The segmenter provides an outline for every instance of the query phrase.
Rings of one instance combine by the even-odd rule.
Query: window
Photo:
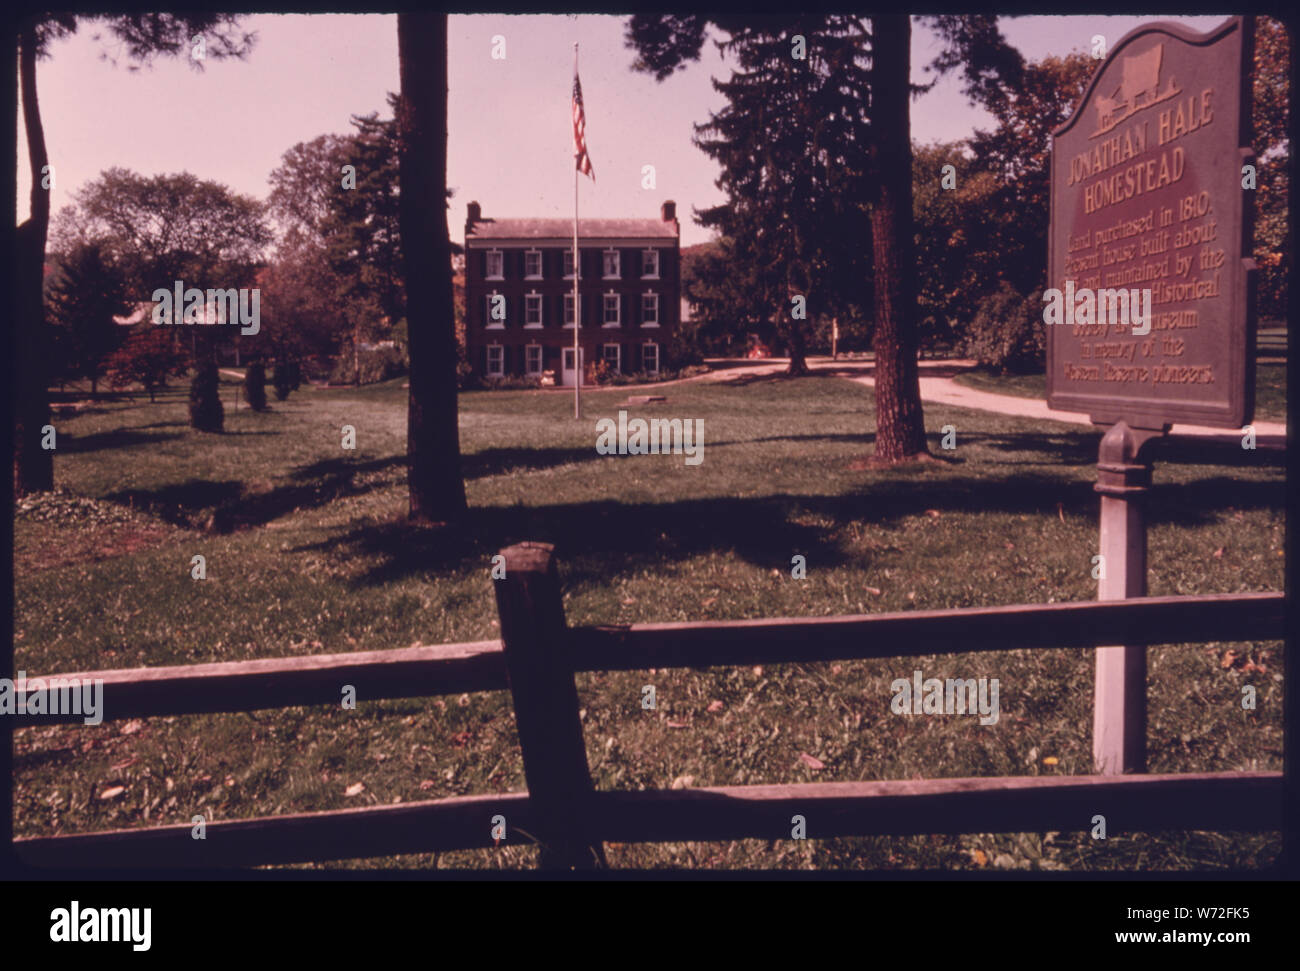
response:
[[[525,352],[525,357],[526,373],[531,376],[541,374],[543,369],[543,350],[541,345],[535,344],[526,345]]]
[[[603,344],[603,359],[608,366],[616,373],[620,372],[621,356],[621,345],[615,343]]]
[[[531,292],[525,296],[525,328],[541,328],[543,324],[542,296],[534,292]]]
[[[659,279],[659,251],[655,249],[647,249],[642,251],[642,278]]]
[[[649,327],[659,327],[659,297],[657,293],[650,292],[642,294],[642,325]]]
[[[500,293],[493,291],[485,296],[485,324],[487,329],[504,329],[505,325],[507,304],[506,298]]]
[[[541,279],[543,275],[542,262],[542,255],[540,250],[527,250],[525,253],[525,276],[529,279]]]
[[[564,296],[564,327],[572,327],[574,323],[573,304],[573,293],[566,293]]]
[[[574,275],[574,254],[573,250],[570,246],[563,251],[563,271],[566,278],[572,279]]]
[[[642,368],[644,372],[650,375],[657,375],[659,370],[659,344],[652,342],[647,342],[643,345],[642,352]]]
[[[486,372],[488,376],[504,376],[504,349],[501,344],[490,345],[486,348],[487,356],[487,365]]]
[[[616,279],[620,277],[620,253],[614,249],[609,249],[604,251],[603,256],[603,277],[606,279]]]
[[[616,327],[620,325],[620,307],[621,301],[619,295],[613,292],[605,293],[603,301],[603,326],[610,327]]]
[[[504,278],[504,263],[502,250],[489,250],[486,254],[486,278],[491,279],[500,280]]]

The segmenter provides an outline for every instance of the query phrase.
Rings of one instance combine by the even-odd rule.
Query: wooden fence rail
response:
[[[503,689],[512,690],[528,792],[451,798],[411,804],[207,823],[207,840],[192,841],[188,824],[14,840],[18,855],[35,866],[204,867],[287,863],[493,846],[490,819],[503,816],[509,841],[527,833],[541,844],[541,865],[552,869],[604,865],[603,843],[790,837],[792,816],[803,816],[809,838],[858,835],[1085,830],[1099,811],[1124,831],[1185,829],[1274,830],[1282,826],[1282,774],[1266,772],[911,780],[622,792],[593,791],[578,712],[575,672],[825,661],[994,650],[1276,639],[1283,637],[1284,596],[1278,592],[978,608],[844,617],[567,628],[553,550],[546,544],[524,543],[505,549],[506,577],[495,584],[503,640],[342,654],[46,676],[104,680],[104,719],[339,703],[343,684],[353,685],[360,701]],[[78,721],[77,716],[20,716],[20,722]]]

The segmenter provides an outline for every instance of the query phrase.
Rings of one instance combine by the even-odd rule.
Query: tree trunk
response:
[[[927,453],[919,385],[915,324],[914,250],[912,207],[912,153],[910,141],[910,22],[907,14],[872,17],[872,89],[875,114],[873,125],[880,136],[874,147],[877,194],[871,209],[874,281],[876,438],[873,462],[891,464]]]
[[[44,259],[50,212],[49,191],[41,185],[48,157],[36,90],[36,39],[34,26],[29,22],[20,35],[20,82],[22,107],[31,173],[30,217],[16,232],[14,348],[16,362],[14,426],[14,496],[53,489],[53,452],[41,447],[42,428],[49,423],[48,368],[43,293]]]
[[[806,375],[810,372],[806,362],[806,344],[804,330],[797,321],[792,321],[787,326],[786,341],[790,359],[787,374],[791,376],[801,376]]]
[[[454,299],[446,209],[447,71],[447,14],[399,13],[398,18],[400,86],[399,129],[400,227],[405,266],[410,369],[408,419],[408,443],[410,518],[415,521],[445,523],[460,519],[467,507],[459,450]]]

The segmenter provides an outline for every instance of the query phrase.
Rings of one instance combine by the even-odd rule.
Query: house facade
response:
[[[551,371],[556,384],[572,385],[574,379],[573,222],[565,219],[484,219],[479,202],[468,203],[465,237],[466,351],[476,376],[541,376]],[[665,201],[658,219],[580,219],[579,224],[578,308],[580,367],[586,372],[600,360],[619,373],[659,373],[670,338],[680,323],[680,229],[673,201]]]

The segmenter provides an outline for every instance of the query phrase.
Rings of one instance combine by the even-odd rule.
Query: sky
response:
[[[684,247],[710,238],[690,213],[724,202],[716,164],[692,144],[693,128],[725,103],[710,81],[729,77],[730,66],[707,41],[701,59],[662,83],[630,69],[633,57],[623,42],[624,18],[600,15],[474,15],[449,18],[448,182],[456,190],[448,215],[452,239],[462,240],[466,202],[478,200],[486,217],[573,217],[574,197],[570,102],[575,41],[585,103],[587,143],[596,179],[580,179],[580,217],[657,217],[662,200],[676,200]],[[267,198],[269,174],[291,146],[327,133],[348,134],[352,114],[389,113],[386,94],[399,88],[395,15],[249,15],[243,26],[258,35],[252,54],[242,61],[205,61],[201,72],[178,59],[161,59],[135,72],[90,23],[52,47],[52,57],[38,64],[38,90],[54,178],[52,208],[56,213],[103,170],[117,165],[147,175],[187,171],[260,199]],[[1164,18],[1204,32],[1224,21],[1222,16],[1168,17],[1003,17],[1002,31],[1028,60],[1088,50],[1096,33],[1112,45],[1136,25]],[[949,77],[912,103],[912,136],[920,142],[956,140],[992,123],[990,116],[966,102],[956,77]],[[912,81],[929,81],[925,68],[940,49],[934,34],[913,18]],[[19,114],[17,216],[26,219],[31,181]],[[654,165],[655,188],[642,187],[645,165]],[[117,53],[118,66],[102,58]]]

